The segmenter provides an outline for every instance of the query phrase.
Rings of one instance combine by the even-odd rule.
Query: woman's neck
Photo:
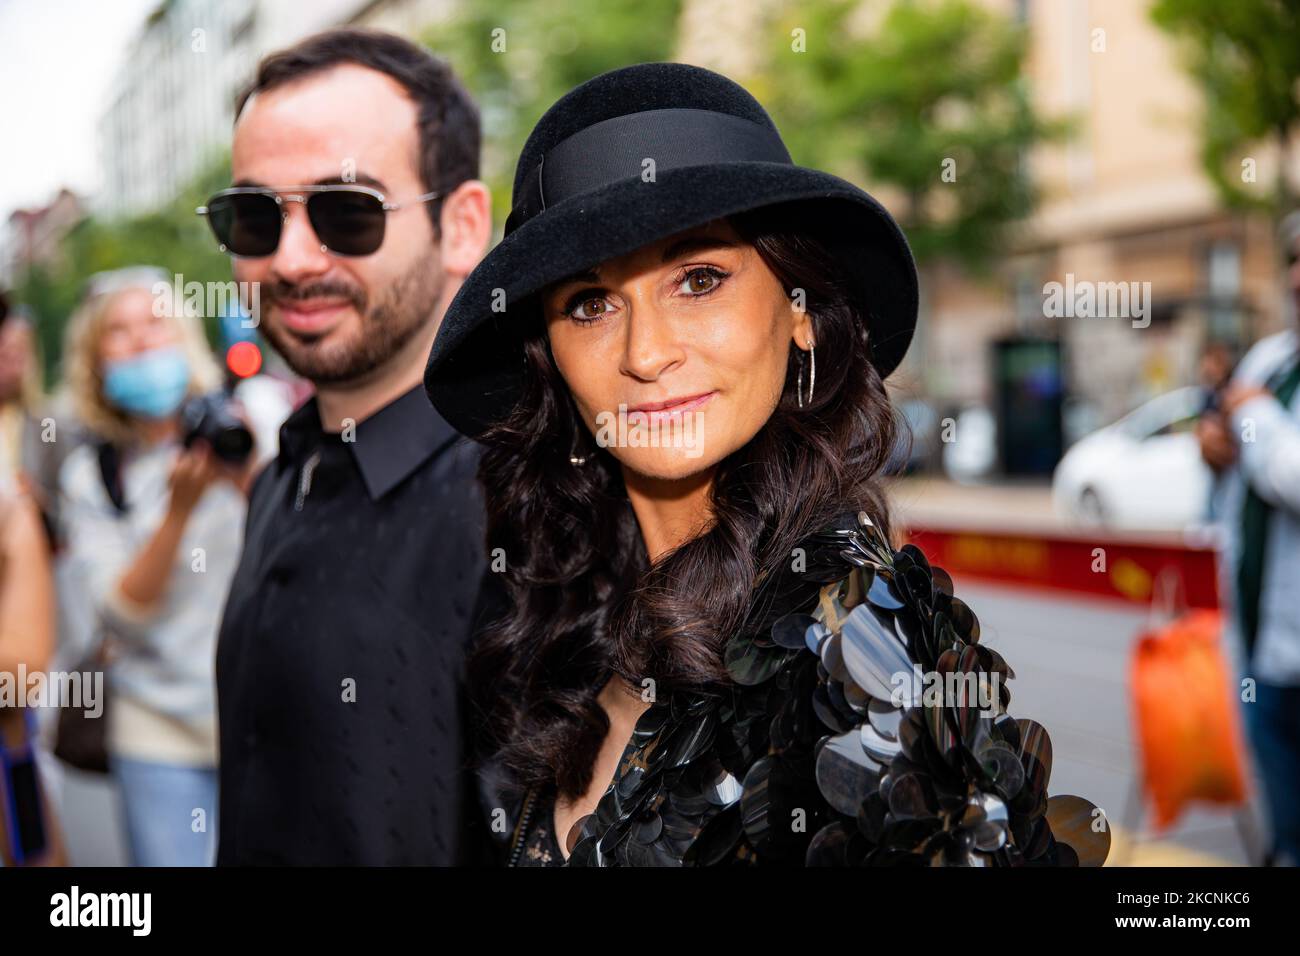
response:
[[[697,536],[708,526],[712,517],[709,502],[709,495],[714,475],[714,468],[683,479],[662,479],[636,474],[624,468],[624,482],[652,564],[682,544]]]

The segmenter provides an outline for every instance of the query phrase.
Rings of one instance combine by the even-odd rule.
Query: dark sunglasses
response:
[[[235,256],[252,258],[269,256],[277,249],[287,217],[284,202],[303,202],[313,229],[326,251],[345,256],[373,255],[383,243],[387,213],[438,198],[439,192],[431,192],[402,203],[387,203],[383,194],[364,185],[326,185],[292,186],[275,189],[267,187],[233,187],[214,194],[207,204],[196,209],[197,214],[205,216],[223,251]]]

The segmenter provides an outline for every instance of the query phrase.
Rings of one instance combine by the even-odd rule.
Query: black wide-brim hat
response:
[[[523,372],[522,342],[536,295],[551,284],[679,232],[731,215],[781,203],[806,203],[808,229],[829,246],[842,265],[842,276],[867,319],[872,361],[883,379],[900,364],[915,329],[918,297],[916,268],[904,235],[890,214],[866,192],[834,175],[794,165],[773,122],[755,98],[733,81],[705,69],[677,63],[647,63],[611,71],[589,80],[565,95],[543,115],[527,140],[518,163],[504,238],[468,276],[443,317],[423,378],[430,399],[441,414],[464,435],[477,436],[509,414],[519,399]]]

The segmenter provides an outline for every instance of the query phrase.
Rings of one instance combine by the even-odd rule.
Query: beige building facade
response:
[[[993,402],[991,343],[1004,338],[1041,336],[1062,343],[1068,415],[1066,439],[1120,416],[1155,394],[1196,382],[1196,358],[1207,341],[1224,340],[1243,348],[1291,318],[1270,219],[1226,210],[1199,164],[1201,97],[1181,64],[1176,44],[1151,21],[1147,0],[984,0],[990,6],[1026,20],[1032,43],[1027,75],[1036,106],[1048,116],[1073,116],[1076,130],[1066,143],[1038,149],[1028,162],[1041,196],[1035,215],[1019,229],[1014,251],[988,280],[940,269],[930,282],[924,370],[912,366],[910,385],[942,407]],[[1054,315],[1046,288],[1051,283],[1121,284],[1140,293],[1148,315],[1109,316]],[[1276,153],[1263,147],[1244,157],[1243,172],[1268,185],[1276,175]]]

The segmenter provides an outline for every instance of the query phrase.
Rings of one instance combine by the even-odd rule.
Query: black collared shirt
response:
[[[463,660],[484,565],[482,504],[474,479],[478,451],[438,415],[417,387],[355,426],[355,435],[324,433],[314,399],[290,416],[280,432],[281,453],[258,478],[251,493],[243,555],[227,603],[216,653],[220,743],[219,864],[450,864],[475,858],[465,794],[470,791],[460,715]]]

